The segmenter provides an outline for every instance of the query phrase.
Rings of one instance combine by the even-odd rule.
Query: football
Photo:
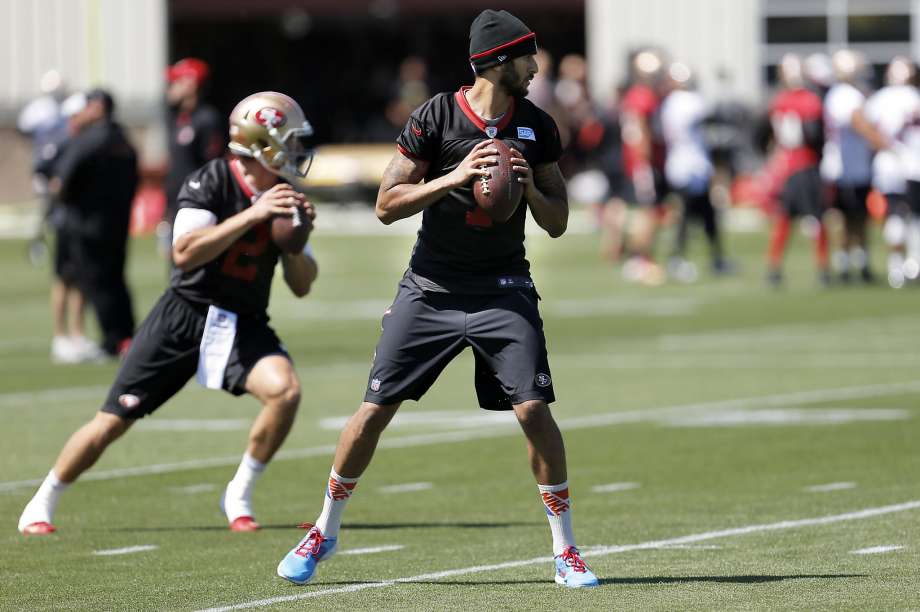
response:
[[[476,202],[489,216],[493,221],[504,222],[511,218],[520,203],[523,191],[523,184],[519,182],[517,174],[513,171],[511,161],[512,154],[510,148],[501,140],[493,139],[493,145],[498,151],[498,163],[485,168],[491,173],[473,181],[473,192]]]
[[[290,254],[299,253],[303,251],[312,230],[312,223],[301,206],[293,207],[295,213],[291,216],[276,216],[271,221],[271,238],[281,251]]]

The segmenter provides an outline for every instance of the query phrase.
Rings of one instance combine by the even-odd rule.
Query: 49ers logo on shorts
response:
[[[260,124],[270,128],[282,126],[286,121],[286,115],[281,111],[272,107],[265,107],[256,112],[255,120]]]
[[[140,399],[137,395],[131,394],[123,394],[118,397],[118,401],[121,406],[128,410],[135,408],[140,404]]]

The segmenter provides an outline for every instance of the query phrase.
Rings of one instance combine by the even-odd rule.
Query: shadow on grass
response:
[[[643,577],[603,578],[599,579],[600,585],[648,585],[665,584],[702,583],[709,582],[735,584],[756,584],[805,579],[829,579],[862,578],[868,576],[864,574],[793,574],[791,575],[746,575],[724,576],[655,576]],[[549,584],[552,580],[543,580],[523,579],[519,580],[472,581],[449,581],[445,580],[427,581],[411,581],[404,584],[413,584],[467,586],[502,585]]]
[[[440,528],[467,529],[494,529],[512,527],[528,527],[539,526],[543,524],[538,522],[433,522],[429,523],[419,522],[397,522],[393,523],[347,523],[342,526],[342,530],[383,530],[406,529],[436,529]],[[174,525],[170,526],[145,526],[89,529],[86,531],[130,532],[164,532],[187,531],[228,531],[228,527],[224,525]],[[303,530],[296,524],[261,524],[261,530]]]
[[[790,574],[788,575],[760,575],[700,576],[655,576],[643,577],[603,578],[599,580],[601,584],[607,585],[652,584],[672,584],[705,582],[747,584],[770,583],[791,580],[814,579],[839,579],[868,577],[864,574]]]

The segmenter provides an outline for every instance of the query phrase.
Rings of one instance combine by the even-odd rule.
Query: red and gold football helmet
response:
[[[291,97],[278,92],[266,91],[250,95],[238,103],[230,115],[230,150],[237,155],[256,159],[267,169],[282,177],[303,179],[307,174],[313,159],[313,150],[310,141],[313,131],[300,106]]]

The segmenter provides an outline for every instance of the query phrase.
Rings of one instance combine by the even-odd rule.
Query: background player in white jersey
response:
[[[688,66],[680,62],[673,62],[668,69],[668,87],[670,91],[664,99],[660,113],[662,132],[666,149],[665,166],[665,176],[670,187],[679,193],[683,202],[683,212],[677,233],[674,252],[668,264],[668,271],[671,276],[682,281],[693,281],[696,276],[695,267],[685,259],[688,227],[691,220],[701,220],[709,244],[712,271],[717,274],[728,272],[728,267],[724,259],[717,223],[717,216],[709,195],[713,167],[703,138],[702,123],[708,113],[706,101],[692,86],[692,73]]]
[[[914,76],[914,67],[909,59],[901,56],[893,58],[886,71],[886,86],[870,97],[866,104],[865,111],[866,118],[878,129],[883,141],[883,147],[877,153],[873,161],[873,186],[884,195],[887,201],[887,217],[884,227],[883,235],[889,249],[887,277],[891,287],[900,288],[905,284],[906,276],[905,264],[906,245],[911,213],[907,197],[907,170],[913,157],[917,156],[920,152],[911,150],[904,138],[911,123],[917,120],[917,114],[920,109],[920,95],[911,83]]]
[[[824,108],[825,144],[820,168],[822,178],[835,188],[834,205],[843,215],[845,229],[832,258],[843,282],[849,282],[851,269],[857,271],[865,282],[873,281],[868,259],[866,225],[868,215],[867,200],[871,185],[873,149],[882,148],[884,144],[878,133],[866,119],[863,108],[867,98],[860,85],[866,62],[861,55],[851,50],[845,49],[833,53],[832,64],[837,81],[826,95]]]

